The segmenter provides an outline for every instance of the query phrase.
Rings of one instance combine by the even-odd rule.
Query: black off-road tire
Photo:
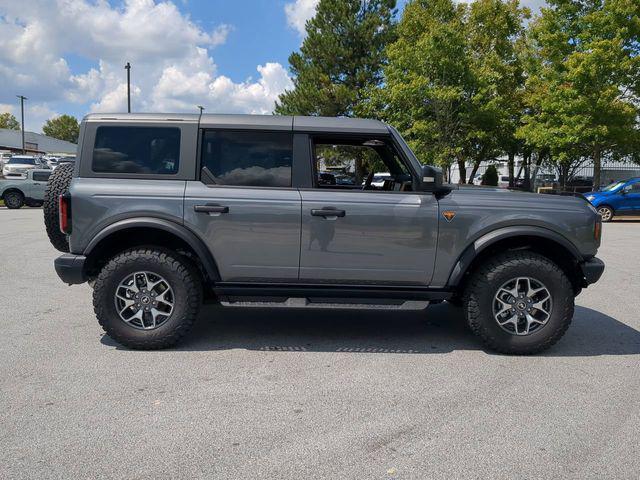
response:
[[[189,259],[169,250],[154,248],[138,248],[125,251],[115,256],[103,267],[94,284],[93,293],[94,310],[100,325],[112,339],[129,348],[147,350],[167,348],[176,345],[191,328],[196,320],[202,301],[202,284],[199,272]],[[174,290],[174,309],[170,316],[156,328],[151,330],[136,329],[121,319],[116,309],[115,300],[116,289],[122,280],[138,271],[147,271],[164,277]]]
[[[490,349],[505,354],[534,354],[547,349],[557,342],[564,334],[570,325],[574,312],[574,291],[571,283],[562,269],[548,258],[532,252],[520,251],[511,251],[490,258],[473,273],[464,293],[464,310],[469,327],[483,342]],[[516,277],[530,277],[542,282],[548,289],[552,299],[552,311],[545,325],[527,335],[516,335],[503,330],[494,318],[493,308],[494,296],[502,285]]]
[[[18,209],[25,205],[25,197],[21,192],[17,191],[11,191],[4,194],[3,198],[5,205],[8,209]]]
[[[59,196],[67,193],[73,176],[74,164],[70,163],[65,163],[57,167],[52,173],[47,183],[44,196],[43,210],[45,226],[47,234],[52,245],[58,250],[62,252],[69,252],[69,243],[66,235],[60,231],[59,224]]]

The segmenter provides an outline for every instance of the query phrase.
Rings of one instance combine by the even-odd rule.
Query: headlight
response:
[[[596,198],[595,197],[594,195],[587,195],[585,198],[589,201],[591,202],[592,201]]]

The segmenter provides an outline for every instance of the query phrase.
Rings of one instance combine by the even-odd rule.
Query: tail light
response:
[[[601,242],[602,226],[602,221],[600,216],[598,214],[598,216],[595,222],[594,229],[594,236],[595,240],[599,243]]]
[[[59,227],[61,232],[65,234],[71,234],[71,199],[69,194],[63,194],[59,196]]]

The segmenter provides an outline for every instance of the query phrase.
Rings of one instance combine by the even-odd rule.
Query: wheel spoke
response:
[[[548,289],[539,280],[529,277],[515,277],[498,288],[494,298],[493,309],[494,319],[502,329],[514,335],[528,335],[545,325],[550,317],[552,309],[552,298]]]
[[[148,330],[156,328],[166,321],[172,313],[175,299],[170,284],[162,277],[155,272],[139,271],[129,275],[120,283],[116,289],[114,297],[117,312],[122,320],[133,328]]]

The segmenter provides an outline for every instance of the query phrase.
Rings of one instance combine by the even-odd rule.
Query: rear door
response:
[[[186,182],[184,223],[205,241],[215,259],[223,281],[262,282],[295,282],[298,278],[300,243],[301,198],[297,188],[292,188],[293,138],[290,121],[288,129],[268,131],[205,128],[201,133],[200,168],[198,180]]]
[[[438,202],[433,194],[413,191],[414,180],[410,170],[390,138],[359,136],[342,137],[316,136],[312,138],[313,162],[315,173],[314,188],[302,189],[302,235],[300,267],[300,280],[309,283],[339,283],[425,285],[429,283],[433,272],[438,228]],[[319,173],[328,170],[350,176],[354,179],[348,184],[339,186],[319,182]],[[378,172],[388,173],[381,185],[374,185],[373,179]]]

